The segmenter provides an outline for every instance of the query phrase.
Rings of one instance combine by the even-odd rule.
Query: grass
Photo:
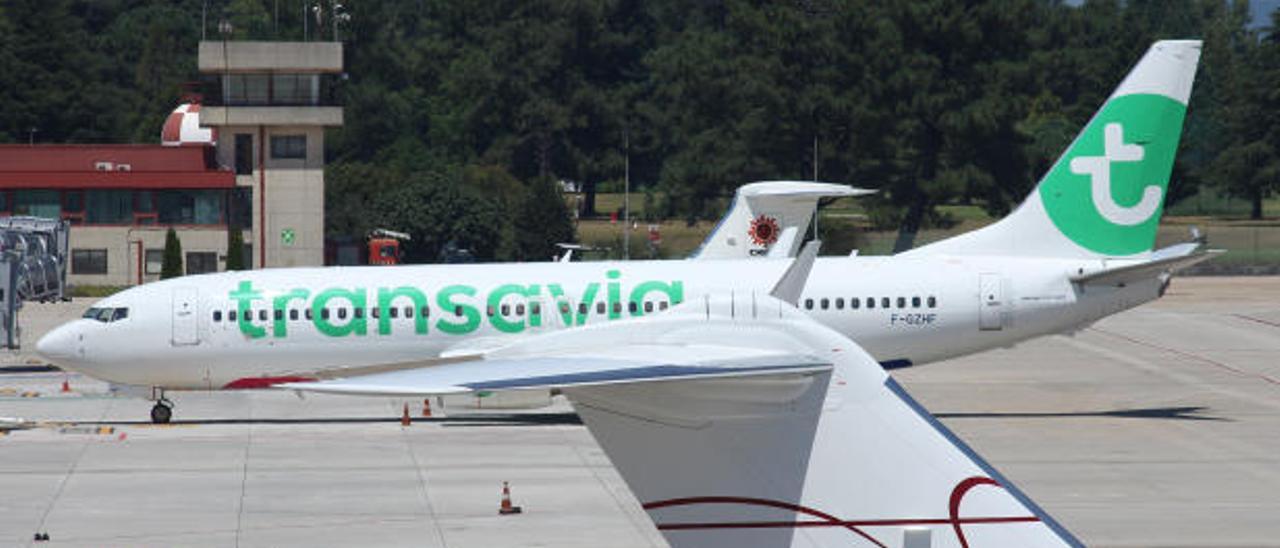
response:
[[[100,298],[112,295],[127,288],[127,286],[97,285],[82,285],[76,284],[70,286],[70,296],[74,298]]]

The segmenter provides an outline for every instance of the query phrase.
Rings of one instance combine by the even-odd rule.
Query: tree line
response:
[[[546,259],[553,243],[573,236],[554,183],[570,179],[585,187],[584,215],[594,215],[594,193],[619,187],[628,159],[633,186],[653,190],[653,207],[665,217],[714,219],[733,188],[752,179],[820,179],[883,189],[870,203],[875,225],[901,230],[903,247],[918,228],[947,222],[936,206],[971,202],[998,216],[1016,205],[1154,39],[1201,38],[1206,43],[1168,198],[1177,201],[1206,188],[1250,201],[1255,219],[1280,178],[1280,38],[1268,31],[1279,19],[1250,25],[1248,3],[1240,0],[1103,0],[1073,5],[1053,0],[958,1],[793,0],[788,2],[639,0],[347,1],[339,11],[331,0],[209,0],[156,1],[116,0],[11,0],[0,5],[0,142],[86,142],[153,141],[183,82],[195,79],[195,52],[202,25],[213,36],[220,20],[232,22],[233,39],[302,40],[313,39],[338,37],[347,44],[346,126],[328,133],[327,231],[358,235],[377,225],[406,230],[416,237],[407,249],[417,260],[435,260],[449,244],[471,248],[480,258]]]

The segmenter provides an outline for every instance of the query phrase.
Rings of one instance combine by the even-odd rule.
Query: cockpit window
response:
[[[127,307],[105,307],[101,308],[95,307],[87,309],[81,318],[95,320],[100,322],[107,323],[127,319],[129,310]]]

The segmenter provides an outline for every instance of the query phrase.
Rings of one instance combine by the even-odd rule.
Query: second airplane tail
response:
[[[1011,215],[988,227],[906,252],[910,255],[954,254],[959,255],[1013,255],[1075,258],[1130,257],[1147,254],[1153,247],[1201,49],[1200,40],[1169,40],[1154,43],[1039,183],[1030,196]]]

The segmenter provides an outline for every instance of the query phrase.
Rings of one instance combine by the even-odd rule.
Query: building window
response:
[[[253,138],[252,134],[236,134],[234,152],[235,156],[234,160],[235,172],[238,175],[252,175],[253,171]]]
[[[72,274],[95,274],[102,275],[107,274],[107,249],[72,249]]]
[[[86,192],[87,202],[87,207],[85,211],[85,222],[91,224],[130,224],[133,220],[133,213],[134,199],[133,192],[126,190],[90,190]]]
[[[251,228],[253,221],[253,188],[246,186],[238,186],[230,191],[228,207],[228,226],[241,229]]]
[[[270,80],[268,74],[231,74],[225,80],[225,91],[224,96],[228,105],[264,105],[269,103]]]
[[[272,74],[272,104],[291,105],[313,105],[317,103],[319,88],[319,74]]]
[[[58,191],[52,190],[17,190],[14,194],[13,214],[55,219],[61,219],[61,202]]]
[[[273,135],[270,140],[271,148],[271,157],[274,159],[306,159],[306,148],[307,144],[305,135]]]
[[[197,274],[218,272],[217,253],[213,252],[188,252],[186,255],[186,274]]]
[[[163,268],[163,257],[164,253],[163,249],[147,249],[145,252],[145,273],[151,275],[161,273]]]
[[[154,192],[160,224],[196,225],[213,225],[222,224],[226,193],[221,190],[165,190]]]

